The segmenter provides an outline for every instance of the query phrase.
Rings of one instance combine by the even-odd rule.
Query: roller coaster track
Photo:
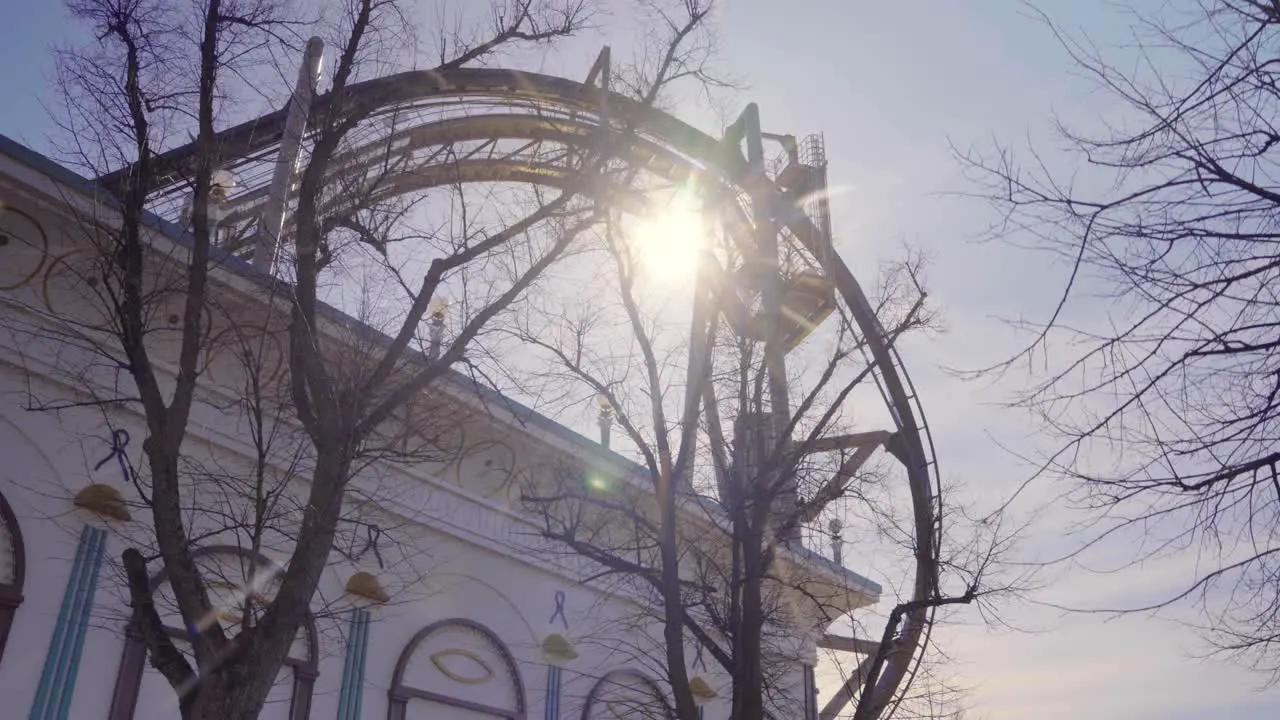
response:
[[[378,190],[387,196],[458,182],[516,182],[563,186],[570,174],[572,153],[586,151],[601,133],[625,134],[626,142],[615,150],[628,166],[677,182],[696,174],[701,182],[719,186],[730,198],[771,193],[780,208],[798,203],[762,169],[748,162],[738,145],[719,140],[672,116],[608,90],[607,73],[599,84],[507,69],[468,68],[455,70],[404,72],[348,86],[341,99],[343,117],[387,125],[384,131],[366,128],[354,147],[333,158],[332,173],[360,173],[373,158],[393,156],[402,166]],[[873,720],[896,708],[915,674],[931,629],[936,596],[941,494],[932,439],[916,391],[898,353],[850,269],[830,245],[830,239],[804,212],[789,212],[778,219],[782,231],[816,257],[860,329],[885,402],[896,426],[899,459],[903,462],[911,492],[916,564],[910,600],[920,607],[907,612],[890,647],[883,647],[870,698],[861,699],[856,720]],[[231,221],[250,223],[268,193],[269,169],[285,133],[287,113],[280,109],[218,134],[219,163],[247,182],[227,203]],[[150,190],[159,203],[179,203],[194,169],[196,150],[193,143],[155,157]],[[132,179],[132,166],[98,178],[105,188],[119,193]],[[328,111],[336,99],[330,94],[316,96],[311,115]],[[734,202],[729,217],[743,217],[741,203]]]

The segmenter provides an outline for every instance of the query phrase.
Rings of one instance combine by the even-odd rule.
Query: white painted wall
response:
[[[585,693],[586,681],[612,669],[630,667],[656,674],[657,666],[634,657],[629,648],[642,643],[636,635],[616,640],[608,636],[609,624],[636,612],[629,602],[604,599],[592,590],[575,584],[572,578],[483,546],[513,534],[517,521],[505,513],[438,489],[439,506],[458,525],[457,534],[419,528],[413,546],[422,550],[417,571],[424,578],[418,586],[401,589],[389,604],[373,608],[363,707],[365,717],[386,717],[389,684],[398,655],[410,636],[432,622],[458,617],[482,623],[503,639],[518,662],[530,717],[541,717],[547,667],[538,645],[549,632],[563,632],[582,654],[564,670],[568,695]],[[34,413],[18,410],[26,395],[25,378],[12,367],[0,367],[0,433],[4,438],[4,463],[0,467],[0,489],[16,511],[26,544],[27,566],[25,597],[0,666],[0,696],[8,707],[26,711],[33,699],[70,571],[80,526],[89,522],[109,529],[107,560],[102,570],[75,690],[71,718],[105,717],[120,661],[127,608],[117,561],[130,530],[117,521],[106,522],[72,505],[69,499],[88,479],[119,472],[113,463],[94,473],[92,467],[109,447],[86,429],[94,424],[88,412]],[[357,603],[343,594],[342,583],[356,567],[343,561],[330,568],[316,605],[328,604],[327,615],[318,620],[321,661],[311,717],[335,717],[342,669],[348,607]],[[159,676],[149,669],[135,718],[177,717],[172,692]],[[262,718],[286,718],[288,685],[281,684]],[[564,591],[567,632],[558,619],[552,623],[556,591]],[[580,698],[565,697],[561,717],[577,717]],[[465,717],[460,713],[441,712],[430,717]],[[377,571],[376,563],[363,562],[360,566]]]
[[[613,670],[631,668],[661,679],[656,639],[621,621],[635,616],[639,607],[625,598],[574,582],[583,572],[571,559],[557,563],[491,476],[494,468],[539,462],[566,452],[563,439],[553,442],[493,419],[467,429],[474,439],[493,441],[452,469],[387,467],[372,469],[356,483],[380,499],[381,507],[358,508],[390,528],[386,556],[394,567],[379,569],[369,553],[354,563],[336,553],[316,599],[320,671],[310,717],[336,717],[349,611],[361,602],[344,593],[343,583],[358,568],[380,574],[394,594],[389,604],[373,607],[362,717],[386,718],[391,677],[403,646],[416,632],[434,622],[456,617],[481,623],[501,638],[517,661],[529,718],[543,718],[547,666],[538,645],[550,631],[567,635],[581,655],[565,667],[560,718],[581,717],[581,699],[594,680]],[[136,492],[124,484],[114,459],[95,471],[95,465],[110,453],[110,428],[127,429],[134,440],[127,450],[134,463],[141,462],[142,420],[134,410],[74,407],[56,412],[24,410],[31,402],[76,402],[83,386],[67,379],[85,372],[106,387],[126,378],[49,331],[27,332],[26,325],[44,322],[22,309],[49,307],[83,318],[93,307],[82,286],[51,261],[76,245],[75,227],[58,208],[65,199],[45,177],[50,204],[39,216],[49,236],[49,248],[0,247],[0,395],[0,490],[17,512],[28,555],[25,595],[0,665],[0,717],[26,717],[34,698],[82,527],[88,523],[108,529],[106,561],[100,576],[70,711],[71,718],[105,718],[120,664],[127,607],[118,565],[121,550],[147,536],[145,509],[137,508],[132,522],[106,521],[72,505],[71,498],[90,481],[113,484],[136,502]],[[217,407],[235,388],[214,386],[194,413],[188,453],[234,467],[248,467],[244,428]],[[22,203],[29,212],[41,212],[29,196],[38,185],[29,171],[0,156],[0,202]],[[147,670],[135,718],[177,717],[173,693],[154,671]],[[290,685],[279,683],[262,718],[286,718]],[[476,715],[411,703],[408,717],[469,718]],[[416,657],[411,667],[424,685],[441,681],[429,658]],[[216,359],[207,377],[218,383],[232,382],[236,368]],[[726,718],[728,709],[719,701],[708,704],[706,718]],[[566,629],[555,613],[557,592],[564,592]],[[799,706],[780,709],[779,718],[800,717]],[[727,687],[714,671],[705,673],[714,686]],[[484,685],[459,690],[486,693]],[[797,665],[794,685],[799,690],[801,674]]]

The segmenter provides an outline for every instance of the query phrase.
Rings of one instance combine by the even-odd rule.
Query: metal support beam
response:
[[[826,704],[819,713],[819,720],[834,720],[853,699],[861,687],[865,684],[867,675],[875,655],[873,653],[865,657],[842,686]]]
[[[596,101],[599,119],[594,145],[595,152],[603,152],[608,145],[612,127],[610,119],[611,73],[611,48],[606,44],[601,50],[591,68],[584,83],[584,87],[596,89],[597,93]],[[574,163],[580,160],[575,146],[571,145],[567,160]],[[629,178],[626,186],[630,186]]]
[[[878,651],[880,642],[830,634],[825,634],[817,641],[817,646],[821,648],[864,655],[873,655]]]
[[[789,350],[782,333],[784,285],[780,264],[778,241],[778,228],[772,188],[768,181],[763,140],[758,105],[750,103],[731,127],[726,130],[725,139],[736,148],[741,143],[745,145],[748,170],[747,187],[752,207],[751,218],[754,224],[753,242],[744,250],[747,256],[747,276],[760,294],[764,345],[764,362],[770,406],[768,414],[771,440],[783,447],[790,442],[786,434],[791,418],[785,358]],[[767,477],[760,479],[779,489],[774,511],[781,517],[791,517],[798,501],[794,479]],[[787,540],[799,540],[799,530],[797,526],[795,536]]]
[[[601,50],[593,64],[583,85],[591,86],[599,79],[599,88],[603,91],[606,96],[610,90],[611,70],[611,52],[610,47],[606,45]]]
[[[877,442],[865,441],[849,445],[835,445],[832,449],[838,449],[842,447],[856,447],[855,451],[837,470],[799,511],[798,519],[801,524],[815,520],[829,503],[842,496],[848,484],[857,472],[871,456],[891,435],[882,431],[877,431],[828,439],[835,441],[863,436],[885,436]]]
[[[307,43],[295,88],[288,105],[287,116],[268,196],[263,208],[253,258],[254,265],[268,273],[273,273],[279,250],[287,204],[300,153],[302,139],[305,132],[312,103],[320,76],[323,57],[323,40],[313,36]]]
[[[808,443],[806,447],[810,453],[817,452],[825,452],[867,446],[882,446],[890,440],[892,433],[880,430],[819,438]]]

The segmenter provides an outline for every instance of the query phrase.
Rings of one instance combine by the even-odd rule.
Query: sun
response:
[[[707,235],[708,228],[700,200],[693,192],[682,189],[673,195],[669,201],[656,207],[648,215],[631,219],[628,234],[644,275],[648,280],[662,284],[681,284],[692,282],[697,271],[701,252],[708,242]]]

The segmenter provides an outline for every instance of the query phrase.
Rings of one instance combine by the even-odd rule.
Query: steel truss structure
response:
[[[902,463],[911,491],[916,566],[910,608],[886,641],[825,636],[819,646],[865,656],[845,685],[817,716],[822,720],[836,717],[874,672],[872,696],[859,703],[868,719],[896,708],[916,671],[931,628],[937,592],[936,560],[940,538],[940,489],[933,445],[915,390],[897,351],[852,272],[834,249],[827,200],[826,158],[820,136],[803,139],[762,132],[754,103],[717,139],[674,117],[611,90],[609,50],[605,48],[583,82],[522,71],[480,68],[406,72],[350,85],[342,95],[343,112],[362,119],[344,149],[332,158],[329,181],[363,193],[366,203],[438,186],[475,182],[506,182],[565,187],[581,175],[581,158],[608,138],[615,166],[677,184],[695,176],[718,205],[712,210],[726,237],[750,259],[744,272],[720,280],[734,284],[743,303],[703,309],[722,314],[736,331],[765,342],[765,363],[771,380],[769,412],[779,427],[789,412],[784,357],[840,305],[856,323],[868,361],[894,425],[893,429],[826,439],[811,446],[811,452],[854,451],[838,475],[847,479],[877,448],[885,449]],[[223,187],[218,219],[224,249],[271,271],[281,236],[289,233],[288,200],[301,150],[307,141],[307,115],[327,111],[334,98],[315,94],[320,64],[320,42],[314,38],[308,47],[290,105],[218,134],[220,169],[235,176],[236,188]],[[152,164],[160,169],[150,189],[158,215],[180,216],[195,163],[194,143],[163,153]],[[624,212],[644,212],[646,199],[610,175],[584,185],[614,208]],[[132,179],[129,167],[98,179],[103,186],[117,191]],[[774,158],[766,157],[766,142],[781,148]]]

